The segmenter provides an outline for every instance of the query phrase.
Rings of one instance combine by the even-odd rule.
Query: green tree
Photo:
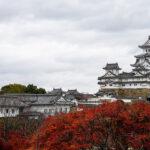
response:
[[[45,94],[46,92],[47,91],[43,88],[39,88],[37,91],[38,94]]]
[[[30,85],[27,85],[25,92],[27,93],[36,94],[45,94],[46,92],[46,90],[42,88],[36,88],[38,87],[32,84],[28,84]]]
[[[45,94],[46,92],[47,91],[43,88],[39,88],[36,86],[32,84],[27,85],[27,86],[20,84],[10,84],[6,85],[2,87],[0,92],[1,94],[10,93],[23,93],[38,94]]]
[[[37,94],[37,90],[38,90],[37,86],[33,85],[34,84],[30,84],[28,85],[27,86],[25,91],[26,93],[30,93],[33,94],[31,93]]]
[[[1,89],[1,93],[25,93],[26,87],[25,85],[19,84],[10,84],[3,86]]]

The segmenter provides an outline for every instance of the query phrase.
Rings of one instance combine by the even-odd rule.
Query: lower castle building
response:
[[[142,53],[136,56],[135,55],[136,61],[135,63],[131,65],[133,68],[131,72],[121,72],[120,73],[121,69],[118,64],[119,63],[113,63],[111,64],[107,63],[105,67],[103,69],[105,70],[105,74],[103,76],[99,77],[98,78],[99,82],[97,83],[100,85],[101,89],[125,89],[123,88],[130,89],[144,89],[142,88],[150,89],[150,37],[149,35],[148,39],[143,45],[139,46],[143,51]]]
[[[75,106],[76,108],[76,99],[70,99],[70,97],[60,95],[50,94],[7,94],[3,95],[0,95],[0,118],[3,117],[10,117],[23,116],[36,119],[40,116],[46,117],[50,115],[52,116],[61,113],[69,113]]]

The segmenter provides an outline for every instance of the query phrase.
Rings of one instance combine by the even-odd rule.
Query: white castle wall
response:
[[[136,89],[140,88],[138,89],[143,88],[150,88],[150,84],[148,84],[144,83],[146,84],[142,83],[144,84],[138,83],[130,83],[126,84],[124,86],[120,85],[114,85],[110,86],[108,83],[106,86],[101,85],[101,87],[100,85],[101,89],[116,89],[120,88],[125,89],[131,89],[129,88]]]
[[[34,105],[36,106],[31,106],[30,111],[33,112],[38,112],[42,113],[46,115],[55,115],[57,113],[62,113],[60,112],[67,113],[70,111],[70,106],[65,105],[67,106],[63,105],[65,106],[58,106],[48,105],[50,106],[46,105],[45,106],[43,105],[44,106]]]
[[[19,115],[19,108],[15,107],[3,107],[5,108],[0,108],[0,117],[17,117],[15,116]]]

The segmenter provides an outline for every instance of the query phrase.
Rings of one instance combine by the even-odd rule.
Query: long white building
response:
[[[117,63],[109,64],[108,62],[106,65],[103,69],[105,70],[105,74],[103,76],[99,77],[98,78],[99,82],[97,83],[100,85],[101,89],[122,89],[126,88],[131,89],[139,89],[146,88],[150,89],[150,37],[149,35],[148,39],[143,45],[139,46],[143,51],[142,53],[136,56],[135,55],[136,61],[135,63],[131,65],[133,68],[131,72],[121,72],[120,73],[121,69]]]
[[[72,108],[76,107],[76,99],[71,99],[66,96],[68,95],[63,96],[61,95],[43,94],[6,94],[4,95],[0,95],[0,118],[3,117],[8,117],[25,116],[29,116],[29,118],[37,118],[37,114],[39,116],[40,114],[46,117],[50,115],[52,116],[61,113],[69,113],[72,109]]]

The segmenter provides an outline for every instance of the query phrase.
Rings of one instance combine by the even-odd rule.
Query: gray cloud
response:
[[[145,41],[150,31],[149,25],[150,15],[149,4],[150,6],[150,1],[146,0],[138,0],[134,1],[124,0],[107,0],[103,1],[97,0],[76,0],[72,1],[68,0],[43,0],[13,0],[1,0],[0,3],[0,86],[8,83],[19,82],[24,84],[33,83],[45,87],[49,90],[54,87],[63,87],[64,89],[73,88],[77,88],[81,91],[94,92],[98,89],[97,81],[97,77],[103,74],[103,70],[101,68],[108,62],[119,62],[120,66],[125,70],[131,70],[130,64],[135,61],[134,56],[142,51],[137,46]]]

